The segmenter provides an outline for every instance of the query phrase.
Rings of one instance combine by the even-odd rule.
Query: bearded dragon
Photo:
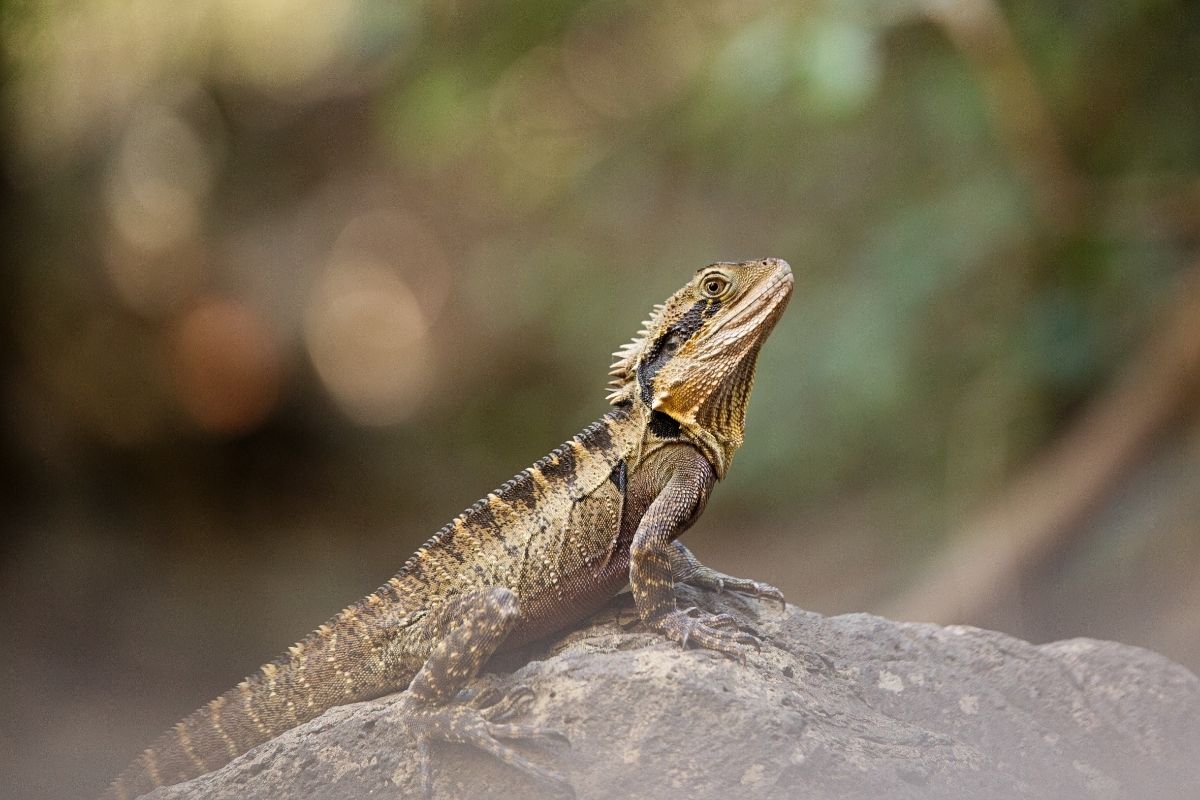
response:
[[[778,259],[708,265],[652,313],[635,339],[614,354],[609,413],[467,509],[433,536],[380,588],[348,607],[238,685],[180,721],[143,752],[109,787],[104,800],[123,800],[218,769],[254,747],[338,705],[401,692],[396,711],[415,740],[420,789],[431,795],[430,741],[469,743],[565,793],[572,793],[566,778],[530,760],[504,740],[566,737],[554,729],[509,721],[528,707],[533,693],[523,686],[508,693],[463,691],[493,653],[545,637],[592,615],[628,583],[642,624],[683,645],[693,644],[739,658],[760,642],[731,617],[677,607],[675,582],[781,600],[781,591],[764,583],[727,576],[702,565],[678,539],[702,513],[714,484],[725,476],[743,437],[745,415],[759,351],[790,299],[794,279],[788,263]]]

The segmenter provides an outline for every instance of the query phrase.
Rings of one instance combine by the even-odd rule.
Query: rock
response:
[[[619,798],[849,798],[1009,800],[1013,798],[1149,798],[1170,800],[1200,797],[1200,679],[1160,655],[1120,644],[1083,639],[1036,645],[980,629],[894,622],[863,614],[831,617],[734,598],[692,594],[687,602],[742,615],[765,639],[764,647],[744,664],[697,649],[683,650],[634,624],[631,610],[620,602],[557,642],[510,655],[479,682],[503,688],[523,682],[539,693],[525,720],[566,730],[573,745],[517,743],[524,754],[569,776],[581,800]],[[314,800],[419,797],[410,742],[386,698],[336,709],[252,751],[215,773],[148,795],[156,800],[304,798]],[[505,764],[458,744],[434,746],[434,792],[437,799],[486,797],[543,798],[554,794]]]

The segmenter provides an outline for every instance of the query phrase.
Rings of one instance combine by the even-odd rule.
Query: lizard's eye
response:
[[[721,296],[729,286],[729,281],[724,276],[717,274],[713,274],[704,278],[701,283],[701,290],[704,295],[709,298],[717,298]]]

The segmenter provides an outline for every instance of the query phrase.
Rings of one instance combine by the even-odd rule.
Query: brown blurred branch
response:
[[[1000,8],[991,0],[925,0],[922,5],[925,15],[942,29],[972,69],[988,100],[993,120],[1018,169],[1022,172],[1033,193],[1038,210],[1051,229],[1059,233],[1068,232],[1078,224],[1083,196],[1083,182],[1068,158],[1032,70]]]
[[[1185,173],[1141,173],[1114,178],[1096,184],[1097,215],[1098,225],[1112,237],[1143,241],[1148,239],[1197,244],[1200,240],[1200,177]]]
[[[1195,399],[1200,383],[1200,263],[1182,281],[1171,308],[1163,315],[1162,323],[1108,393],[1100,397],[1065,434],[1061,440],[1026,470],[990,508],[971,522],[915,586],[892,603],[886,612],[895,618],[945,623],[974,621],[1017,587],[1019,576],[1078,532],[1083,521],[1148,447]]]

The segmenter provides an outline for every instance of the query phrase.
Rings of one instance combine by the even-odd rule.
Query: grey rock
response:
[[[639,627],[626,604],[619,603],[556,642],[509,655],[478,682],[502,688],[525,683],[539,694],[524,720],[566,730],[573,744],[516,744],[530,758],[568,775],[582,800],[618,798],[849,798],[1009,800],[1013,798],[1192,800],[1200,796],[1200,679],[1164,657],[1138,648],[1083,638],[1037,646],[988,630],[895,622],[863,614],[831,617],[734,598],[694,594],[688,602],[741,615],[764,639],[764,648],[741,663],[702,650],[684,650]],[[342,707],[255,749],[215,773],[148,795],[156,800],[238,800],[398,798],[419,796],[411,744],[388,698]],[[552,798],[555,793],[490,757],[460,745],[434,745],[435,798]]]

